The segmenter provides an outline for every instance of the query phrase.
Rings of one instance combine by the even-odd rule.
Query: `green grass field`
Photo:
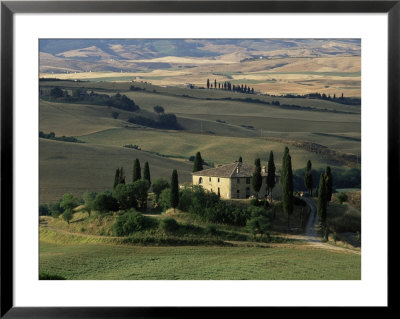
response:
[[[40,150],[39,163],[40,193],[40,203],[54,202],[61,198],[64,193],[73,193],[80,197],[86,191],[93,191],[100,192],[106,190],[112,190],[115,171],[118,167],[123,167],[126,175],[127,182],[132,182],[132,177],[134,159],[139,158],[143,167],[146,160],[148,161],[151,169],[151,176],[153,181],[160,176],[170,180],[173,168],[179,170],[179,180],[181,183],[191,181],[192,163],[188,161],[185,162],[162,157],[128,148],[102,145],[96,145],[85,143],[71,143],[40,139],[39,146]]]
[[[131,143],[139,145],[144,150],[158,152],[162,154],[190,157],[200,150],[203,160],[218,163],[229,163],[233,162],[242,156],[244,161],[252,163],[256,157],[260,157],[265,166],[270,150],[273,150],[276,161],[276,165],[280,168],[280,160],[283,154],[285,144],[263,138],[244,138],[206,135],[172,131],[143,130],[137,129],[112,129],[79,137],[82,140],[91,144],[99,144],[113,146],[120,146]],[[324,167],[327,163],[315,154],[293,147],[291,148],[292,164],[294,169],[303,168],[308,159],[311,159],[315,167]]]
[[[202,246],[166,247],[129,246],[103,244],[75,244],[61,245],[40,241],[40,271],[48,273],[61,275],[67,279],[114,280],[237,280],[245,279],[250,280],[326,280],[330,279],[351,280],[361,280],[361,257],[357,255],[293,246],[289,247],[219,247],[215,246],[207,247]]]

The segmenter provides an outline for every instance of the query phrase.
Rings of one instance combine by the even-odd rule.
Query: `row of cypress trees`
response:
[[[126,179],[124,173],[123,167],[119,167],[121,168],[117,168],[115,173],[113,189],[115,189],[118,184],[124,184],[126,183]],[[133,169],[132,183],[142,179],[140,163],[139,159],[136,158],[134,162]],[[143,171],[143,179],[148,181],[149,183],[149,187],[151,184],[151,180],[149,163],[146,160],[145,165]]]
[[[179,187],[178,174],[175,168],[172,173],[171,180],[171,195],[170,202],[171,200],[171,205],[174,209],[178,206],[179,202]],[[116,169],[113,188],[114,189],[120,184],[125,184],[125,177],[123,167]],[[133,167],[133,171],[132,182],[138,181],[142,179],[140,163],[139,159],[136,158]],[[150,187],[151,183],[150,170],[149,164],[146,160],[143,172],[143,180],[147,180]],[[201,160],[201,155],[200,158]]]

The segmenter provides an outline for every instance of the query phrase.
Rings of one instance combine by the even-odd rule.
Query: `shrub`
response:
[[[204,230],[205,234],[214,236],[218,234],[217,227],[214,225],[207,225]]]
[[[169,185],[168,181],[163,178],[157,178],[153,183],[152,187],[154,194],[155,192],[156,197],[156,201],[158,201],[160,195],[163,190],[169,187]]]
[[[40,204],[39,207],[39,216],[47,216],[51,215],[51,213],[48,205],[46,204]]]
[[[348,200],[348,198],[347,194],[343,193],[345,192],[340,192],[337,196],[338,200],[339,200],[340,204],[344,204],[342,203]]]
[[[94,210],[94,204],[97,194],[96,192],[86,192],[83,194],[83,198],[85,206],[84,208],[88,213],[90,217],[90,215],[92,210]]]
[[[118,204],[117,200],[113,197],[111,192],[107,191],[97,195],[94,201],[93,206],[95,210],[102,214],[111,211],[117,211],[118,209]]]
[[[73,213],[72,209],[68,209],[70,208],[66,209],[62,215],[62,218],[69,224],[71,219],[73,218]]]
[[[118,201],[119,207],[122,210],[126,210],[132,208],[137,208],[138,206],[137,202],[137,198],[134,190],[133,183],[128,183],[130,184],[118,184],[115,189],[113,193],[113,197]]]
[[[65,193],[67,194],[64,194],[62,199],[60,203],[60,207],[64,208],[66,210],[71,210],[75,207],[78,206],[78,200],[74,195],[70,193]]]
[[[269,214],[263,209],[258,207],[249,207],[248,211],[249,211],[251,215],[250,219],[247,220],[246,225],[246,226],[253,235],[254,237],[258,234],[262,234],[260,235],[266,234],[271,227]]]
[[[64,208],[63,208],[60,206],[61,200],[56,203],[53,203],[49,204],[49,210],[52,217],[57,218],[64,212]]]
[[[117,119],[119,116],[119,112],[114,111],[114,112],[111,113],[112,117],[115,119]]]
[[[160,195],[158,201],[160,205],[163,209],[163,210],[167,210],[167,209],[172,207],[171,204],[171,199],[170,201],[171,193],[171,189],[169,188],[167,188],[163,190]]]
[[[155,222],[149,218],[144,216],[140,213],[132,209],[124,214],[118,217],[116,222],[112,226],[113,233],[117,236],[127,236],[139,231],[141,231],[154,225]]]
[[[160,227],[163,231],[168,232],[173,232],[179,229],[179,225],[175,219],[170,217],[168,218],[164,218],[166,219],[161,220],[160,225]]]

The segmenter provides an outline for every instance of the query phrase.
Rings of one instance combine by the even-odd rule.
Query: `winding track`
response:
[[[302,198],[307,204],[310,208],[310,213],[308,221],[306,227],[304,235],[293,235],[289,237],[296,239],[303,240],[308,242],[317,248],[325,249],[344,252],[356,254],[361,255],[361,251],[354,250],[347,248],[337,246],[327,243],[321,242],[317,234],[316,230],[316,226],[318,222],[317,208],[314,200],[309,198]]]

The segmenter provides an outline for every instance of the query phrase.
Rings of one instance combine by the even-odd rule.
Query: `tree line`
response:
[[[58,87],[55,87],[49,90],[51,91],[41,89],[40,94],[41,98],[52,101],[70,103],[81,103],[95,105],[102,105],[119,109],[132,112],[137,111],[141,108],[132,100],[125,95],[118,93],[112,96],[105,94],[99,94],[92,91],[89,93],[85,90],[80,88],[76,88],[72,89],[72,95],[69,94],[68,90],[64,90]]]
[[[207,89],[215,89],[244,93],[249,93],[254,94],[254,88],[249,88],[251,87],[246,84],[237,85],[233,84],[233,86],[230,81],[218,82],[218,84],[215,78],[214,83],[210,82],[208,78],[206,83]]]

